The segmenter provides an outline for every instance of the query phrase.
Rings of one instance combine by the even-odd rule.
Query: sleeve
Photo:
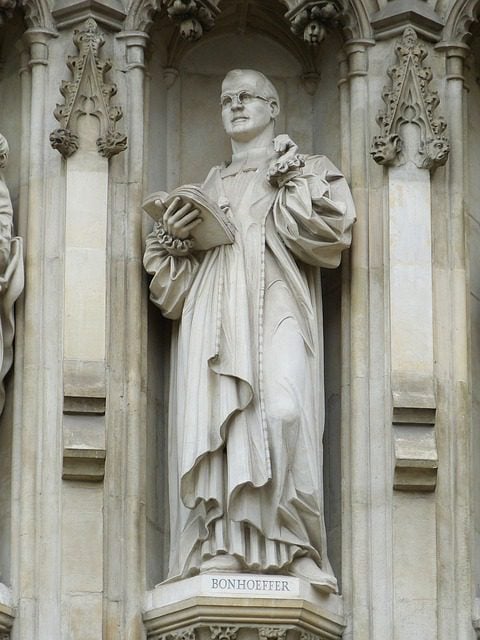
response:
[[[327,158],[318,157],[308,161],[303,173],[294,172],[291,178],[284,181],[279,190],[273,206],[273,217],[276,228],[284,243],[296,257],[305,263],[320,267],[335,268],[340,264],[341,252],[351,244],[351,226],[355,220],[355,211],[349,187],[343,176]]]
[[[145,269],[153,277],[150,284],[150,298],[154,304],[160,308],[164,316],[170,319],[178,319],[181,315],[184,301],[199,266],[199,262],[193,254],[175,255],[169,252],[161,243],[155,230],[147,236],[146,247],[143,261]]]

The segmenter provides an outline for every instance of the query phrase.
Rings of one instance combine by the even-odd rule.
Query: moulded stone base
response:
[[[310,585],[302,580],[288,576],[225,574],[212,573],[169,584],[161,584],[147,594],[144,618],[148,640],[339,640],[342,636],[345,624],[342,612],[342,600],[340,596],[323,594],[312,589]]]
[[[9,638],[9,633],[13,624],[14,618],[14,612],[11,603],[10,591],[4,585],[0,583],[0,639]]]

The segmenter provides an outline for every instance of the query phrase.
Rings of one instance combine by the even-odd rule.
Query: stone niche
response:
[[[340,106],[338,86],[341,39],[338,33],[330,33],[318,49],[312,50],[289,34],[288,25],[279,34],[269,34],[260,25],[253,9],[241,26],[225,5],[225,18],[219,16],[214,30],[193,44],[182,42],[166,18],[159,17],[153,25],[147,63],[149,104],[146,126],[148,133],[146,153],[146,193],[161,189],[168,191],[181,183],[202,181],[210,167],[229,157],[229,143],[222,130],[219,100],[221,81],[228,70],[236,68],[256,68],[271,78],[279,91],[282,110],[277,126],[277,134],[287,132],[298,144],[301,152],[325,154],[342,169]],[[343,626],[341,596],[319,596],[307,585],[299,585],[295,598],[279,599],[277,595],[221,597],[204,588],[201,576],[170,585],[155,586],[165,579],[168,562],[168,522],[166,417],[168,401],[169,322],[150,304],[148,319],[147,496],[147,594],[145,621],[149,638],[233,640],[299,640],[341,637]],[[341,510],[340,409],[342,316],[341,311],[341,269],[324,273],[325,388],[326,410],[324,465],[325,507],[330,559],[341,586]],[[279,13],[276,21],[270,20],[269,25],[283,24],[282,3],[267,3]],[[146,222],[145,235],[151,230],[151,222]],[[275,629],[266,626],[265,619],[270,619]],[[319,74],[311,72],[315,65]]]

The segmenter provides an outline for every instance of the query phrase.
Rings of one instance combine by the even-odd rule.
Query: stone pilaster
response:
[[[23,97],[26,110],[24,115],[25,135],[28,142],[23,148],[27,170],[22,174],[27,182],[23,185],[21,210],[26,215],[22,223],[26,253],[26,284],[21,321],[18,326],[17,343],[21,343],[23,374],[16,379],[22,400],[16,407],[15,423],[21,426],[21,435],[15,443],[14,458],[15,462],[14,483],[17,487],[14,515],[18,540],[15,546],[13,575],[14,595],[17,606],[17,618],[14,639],[32,640],[49,635],[51,629],[59,628],[60,612],[59,585],[60,581],[59,544],[58,438],[59,430],[54,407],[58,406],[57,390],[61,379],[61,370],[58,365],[60,344],[47,339],[47,329],[57,334],[61,333],[58,309],[59,271],[52,266],[46,279],[46,265],[58,249],[56,226],[47,230],[47,220],[50,220],[47,193],[47,179],[46,110],[50,43],[55,34],[50,29],[32,28],[25,33],[25,43],[29,52],[27,67],[22,85],[25,90]]]

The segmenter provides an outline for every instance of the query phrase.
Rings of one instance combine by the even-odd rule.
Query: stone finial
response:
[[[219,12],[218,6],[219,0],[166,0],[167,9],[167,13],[172,20],[179,26],[180,33],[183,38],[190,41],[198,40],[202,36],[205,31],[209,31],[214,25],[215,18]]]
[[[314,46],[319,44],[324,38],[328,29],[333,28],[339,25],[344,12],[343,6],[341,0],[301,0],[296,7],[287,12],[286,17],[291,21],[291,29],[294,34],[304,39],[307,44]]]
[[[67,65],[73,76],[72,80],[62,82],[60,90],[65,102],[55,108],[54,114],[61,126],[50,134],[50,144],[66,158],[75,153],[81,143],[77,130],[78,117],[89,114],[98,119],[100,135],[97,140],[97,147],[100,154],[108,159],[126,149],[127,145],[127,136],[117,130],[117,123],[122,117],[122,108],[109,103],[117,91],[116,85],[105,82],[105,75],[111,68],[111,61],[100,59],[100,51],[105,41],[104,35],[99,30],[96,21],[89,17],[82,29],[74,31],[73,41],[79,52],[78,56],[68,56]]]
[[[418,167],[432,170],[444,164],[447,160],[450,148],[448,138],[444,135],[447,126],[443,117],[434,114],[440,102],[438,92],[429,88],[432,77],[432,69],[424,64],[427,53],[426,47],[419,41],[416,32],[410,27],[404,30],[402,38],[396,43],[395,50],[399,64],[389,67],[388,74],[392,83],[384,88],[382,97],[386,107],[378,113],[377,120],[382,132],[373,139],[370,153],[377,163],[385,165],[401,164],[403,160],[401,155],[404,145],[401,133],[402,126],[409,123],[416,125],[420,131],[420,142],[415,161]]]

